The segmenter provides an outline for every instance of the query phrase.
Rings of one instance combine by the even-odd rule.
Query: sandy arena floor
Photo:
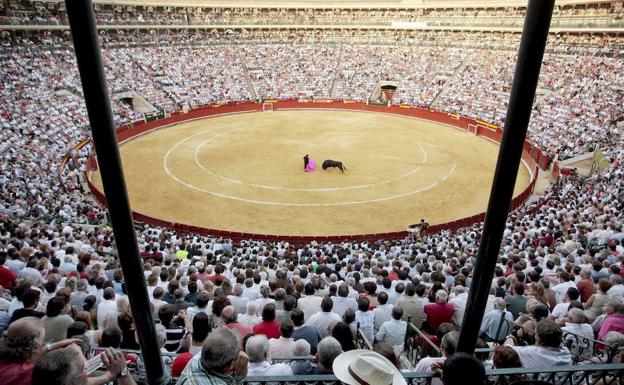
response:
[[[412,118],[377,113],[329,110],[283,110],[285,111],[244,113],[202,119],[156,130],[130,140],[121,146],[124,169],[133,210],[169,221],[223,230],[282,235],[340,235],[401,231],[425,217],[432,225],[480,213],[486,208],[498,150],[497,144],[444,125]],[[320,165],[324,159],[341,160],[348,169],[343,175],[338,169],[321,170]],[[307,153],[320,164],[316,172],[304,174],[302,157]],[[530,182],[529,171],[523,165],[519,172],[515,195]],[[100,174],[94,173],[94,183],[101,188]]]

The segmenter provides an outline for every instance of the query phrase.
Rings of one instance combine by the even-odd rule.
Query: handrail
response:
[[[491,384],[498,385],[506,385],[520,377],[528,379],[539,379],[554,385],[567,384],[580,384],[595,385],[601,380],[611,378],[615,381],[603,381],[603,385],[621,383],[624,376],[624,363],[600,364],[558,366],[542,368],[519,368],[497,369],[486,369],[486,375],[489,379]],[[333,374],[321,375],[271,376],[250,376],[245,378],[243,382],[261,385],[294,383],[300,384],[305,383],[318,385],[341,384]],[[417,385],[431,384],[432,379],[438,375],[431,372],[401,372],[408,384]],[[310,359],[312,357],[282,357],[274,360],[279,361],[288,361]],[[118,349],[124,353],[136,353],[140,354],[140,350],[124,349]],[[476,349],[476,353],[483,353],[492,350],[486,348]],[[176,356],[176,353],[163,353],[163,356]],[[173,378],[171,384],[173,385],[177,379]],[[140,375],[132,374],[141,379]],[[104,350],[96,348],[94,351]]]
[[[624,345],[613,345],[601,340],[586,337],[570,331],[563,330],[562,341],[561,345],[566,347],[573,354],[575,362],[587,361],[591,358],[596,358],[602,362],[608,364],[612,362],[615,356],[619,351],[624,350]],[[510,322],[504,319],[503,322],[509,323],[510,327],[521,328],[527,332],[536,333],[533,329],[528,328],[515,322]],[[484,352],[493,351],[493,348],[484,348],[479,351]],[[494,346],[500,345],[500,343],[495,341]]]
[[[413,323],[409,322],[408,324],[408,328],[410,327],[414,329],[425,342],[433,349],[442,356],[443,355],[443,351],[429,339],[430,336],[425,333],[418,328]]]
[[[360,324],[358,321],[357,325],[356,334],[356,344],[359,349],[363,349],[372,350],[372,345],[371,343],[361,330],[360,328]]]
[[[599,364],[595,365],[560,366],[540,368],[486,369],[486,375],[493,384],[510,384],[510,378],[521,376],[528,378],[544,380],[548,383],[555,384],[567,383],[572,384],[594,384],[608,376],[615,376],[621,381],[624,374],[624,364],[613,364],[609,365]],[[301,375],[299,376],[250,376],[244,379],[244,383],[268,384],[275,383],[285,384],[290,383],[340,384],[339,380],[333,375]],[[403,377],[407,380],[407,384],[430,384],[432,379],[437,377],[437,373],[429,372],[402,372]],[[610,385],[618,382],[603,382]],[[579,382],[573,380],[581,378]],[[562,376],[565,380],[561,381]]]

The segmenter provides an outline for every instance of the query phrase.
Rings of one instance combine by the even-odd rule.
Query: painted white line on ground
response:
[[[277,186],[257,184],[243,182],[239,180],[229,178],[213,172],[199,162],[198,155],[203,147],[214,139],[222,135],[223,134],[217,134],[208,139],[195,148],[193,155],[193,159],[196,165],[205,172],[211,175],[232,183],[242,184],[254,187],[266,189],[287,191],[324,192],[338,191],[342,190],[361,189],[390,183],[410,176],[419,171],[422,167],[420,166],[409,172],[398,177],[373,184],[356,185],[344,187],[312,188],[292,188],[281,186]],[[428,158],[428,153],[419,143],[417,146],[423,154],[423,159],[422,164],[425,164]],[[168,157],[171,151],[171,150],[167,153],[166,158]],[[178,142],[174,147],[178,145]]]

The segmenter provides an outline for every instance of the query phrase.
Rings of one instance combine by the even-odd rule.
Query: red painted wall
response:
[[[419,107],[397,106],[386,107],[369,105],[359,102],[342,101],[338,100],[301,102],[296,100],[283,100],[273,103],[274,109],[320,109],[324,108],[379,112],[414,117],[446,124],[464,130],[470,125],[477,125],[477,135],[486,137],[500,143],[502,136],[501,128],[492,129],[483,126],[474,119]],[[243,239],[253,239],[273,241],[283,240],[293,243],[308,243],[312,241],[325,242],[358,241],[372,241],[384,239],[401,239],[408,235],[406,231],[342,236],[288,236],[231,232],[169,222],[133,211],[133,219],[154,225],[173,229],[181,233],[193,233],[230,238],[236,241]],[[253,101],[201,107],[186,113],[174,113],[169,117],[148,123],[140,122],[127,124],[117,129],[117,140],[120,142],[157,128],[190,120],[223,114],[251,111],[262,111],[262,105]],[[512,200],[510,211],[517,209],[529,198],[533,191],[537,177],[538,166],[545,170],[550,163],[550,158],[526,140],[522,156],[532,173],[532,179],[526,189]],[[445,223],[430,226],[427,232],[432,233],[444,230],[455,230],[484,221],[485,213]],[[87,176],[89,187],[93,195],[102,205],[106,205],[106,197],[91,182],[92,159],[88,159]]]

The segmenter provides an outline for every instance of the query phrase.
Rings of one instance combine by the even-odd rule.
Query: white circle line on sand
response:
[[[319,192],[327,192],[345,190],[360,189],[378,186],[384,184],[388,184],[395,181],[409,177],[419,171],[423,167],[419,166],[405,174],[395,178],[372,184],[356,185],[344,187],[312,188],[292,188],[281,186],[276,186],[248,183],[238,180],[229,178],[213,172],[199,162],[198,155],[203,147],[214,139],[222,135],[223,134],[217,134],[204,141],[196,147],[193,153],[193,159],[196,165],[205,172],[211,175],[229,182],[247,185],[252,187],[275,190],[292,191]],[[423,160],[421,164],[425,164],[428,158],[428,153],[419,143],[417,146],[423,154]],[[169,151],[166,156],[167,158],[171,151]]]
[[[281,206],[310,206],[314,207],[325,206],[338,206],[351,205],[366,204],[387,201],[413,195],[433,188],[439,184],[439,182],[435,182],[422,188],[405,193],[385,197],[362,201],[353,201],[329,203],[296,203],[274,202],[248,199],[220,193],[200,188],[191,184],[184,182],[171,173],[167,166],[165,160],[164,165],[166,173],[175,181],[189,188],[223,198],[249,203],[257,204]],[[455,171],[456,165],[453,164],[450,171],[440,180],[445,180]]]
[[[213,136],[207,140],[203,142],[198,146],[196,148],[193,154],[193,158],[197,166],[201,168],[204,172],[232,183],[241,184],[246,184],[239,180],[228,178],[215,173],[204,167],[199,161],[197,157],[198,153],[203,146],[211,141],[216,138],[222,135],[221,133]]]

